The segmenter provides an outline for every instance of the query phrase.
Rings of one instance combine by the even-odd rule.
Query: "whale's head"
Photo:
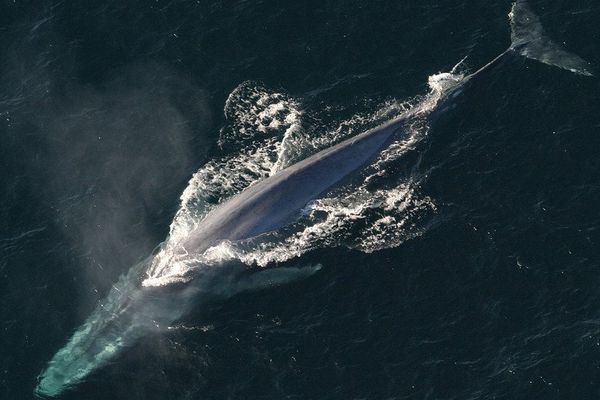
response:
[[[108,361],[123,345],[123,339],[117,335],[105,336],[96,335],[93,339],[90,329],[81,329],[76,332],[67,345],[57,352],[46,368],[38,377],[38,384],[35,390],[35,394],[42,397],[53,397],[57,396],[69,388],[81,382],[94,370]]]
[[[71,387],[80,383],[98,368],[106,364],[125,348],[132,345],[141,337],[151,332],[165,329],[185,311],[190,295],[188,287],[146,288],[140,285],[139,271],[134,267],[130,273],[124,276],[112,287],[107,296],[97,307],[84,323],[71,337],[64,347],[58,351],[38,377],[38,383],[34,393],[40,397],[55,397]]]
[[[149,329],[147,321],[140,325],[142,320],[139,314],[139,299],[141,292],[137,291],[129,292],[129,296],[123,299],[118,290],[113,287],[106,301],[99,305],[93,313],[86,321],[72,336],[66,345],[57,352],[47,366],[38,377],[38,384],[35,390],[35,394],[41,397],[55,397],[74,385],[78,384],[97,368],[105,364],[125,346],[133,342],[143,328]]]
[[[190,281],[170,283],[160,287],[150,287],[142,285],[143,275],[140,268],[134,267],[114,285],[105,298],[77,331],[71,337],[64,347],[58,351],[38,377],[38,384],[34,393],[39,397],[55,397],[83,381],[92,373],[112,360],[123,350],[150,333],[165,330],[175,321],[183,316],[193,306],[198,306],[200,300],[223,299],[240,292],[250,291],[287,283],[310,276],[320,269],[320,265],[300,268],[279,268],[254,271],[236,263],[229,265],[225,263],[216,268],[199,268]]]

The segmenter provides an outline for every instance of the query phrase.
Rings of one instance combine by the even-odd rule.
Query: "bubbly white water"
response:
[[[301,102],[284,93],[271,91],[254,82],[245,82],[232,91],[226,102],[224,112],[228,122],[220,133],[219,145],[231,151],[220,158],[209,161],[195,173],[181,197],[181,205],[171,225],[169,238],[161,247],[146,274],[143,286],[160,286],[189,280],[195,268],[204,267],[235,259],[250,265],[265,266],[274,262],[283,262],[320,247],[345,246],[367,252],[393,247],[423,232],[422,219],[435,210],[434,200],[419,193],[419,182],[414,179],[402,182],[392,179],[393,185],[381,183],[390,178],[386,168],[416,146],[427,135],[428,129],[425,117],[435,106],[443,94],[462,80],[463,74],[442,73],[429,77],[430,91],[427,95],[403,102],[388,99],[375,112],[358,114],[337,123],[335,128],[322,130],[309,122],[319,118],[311,118],[302,108]],[[179,245],[211,209],[247,187],[320,150],[409,111],[423,114],[423,120],[416,119],[375,162],[364,171],[357,180],[345,188],[339,188],[308,205],[299,221],[291,226],[253,239],[235,243],[226,241],[200,254],[187,254]]]

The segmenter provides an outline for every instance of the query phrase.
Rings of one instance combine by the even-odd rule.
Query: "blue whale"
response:
[[[520,0],[513,4],[510,14],[512,44],[507,50],[471,75],[456,80],[452,74],[441,74],[437,77],[450,83],[433,104],[426,107],[416,106],[395,119],[321,151],[247,188],[215,208],[177,245],[186,252],[199,254],[223,241],[239,241],[281,228],[294,221],[308,202],[321,196],[353,173],[368,164],[393,142],[397,134],[418,118],[433,119],[452,105],[456,98],[470,86],[484,79],[489,72],[507,58],[518,55],[587,76],[593,75],[588,63],[579,57],[566,51],[547,37],[538,17],[531,11],[525,1]],[[247,275],[248,279],[238,279],[239,273],[225,268],[207,268],[197,273],[192,282],[164,287],[149,287],[142,284],[145,269],[152,261],[153,256],[133,267],[117,282],[92,314],[53,357],[39,376],[35,394],[42,397],[54,397],[79,383],[141,337],[154,330],[160,329],[180,318],[203,296],[213,295],[227,296],[242,290],[248,290],[269,284],[283,283],[309,275],[319,268],[277,268]]]

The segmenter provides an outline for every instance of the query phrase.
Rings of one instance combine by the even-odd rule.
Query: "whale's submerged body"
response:
[[[489,71],[510,55],[518,54],[583,75],[592,75],[586,62],[577,56],[567,52],[547,38],[537,16],[530,11],[525,1],[520,0],[514,4],[511,12],[512,44],[508,50],[474,73],[461,79],[456,79],[450,74],[439,74],[438,79],[446,79],[450,82],[429,107],[414,107],[395,119],[319,152],[245,189],[208,213],[202,220],[177,246],[184,252],[199,254],[225,240],[238,241],[278,229],[294,221],[306,204],[321,195],[370,162],[393,141],[397,134],[417,118],[427,117],[431,119],[450,106],[454,99],[469,86],[484,78]],[[171,323],[183,315],[200,293],[230,293],[259,286],[263,280],[252,276],[246,282],[224,276],[225,272],[212,268],[196,275],[193,282],[169,288],[153,287],[152,279],[143,279],[144,269],[153,261],[151,257],[134,267],[115,284],[105,300],[73,335],[66,345],[56,353],[45,370],[40,374],[36,394],[43,396],[55,396],[78,383],[99,367],[105,364],[121,350],[152,330]],[[310,274],[315,268],[278,268],[279,272],[269,271],[260,272],[268,282],[284,282]]]

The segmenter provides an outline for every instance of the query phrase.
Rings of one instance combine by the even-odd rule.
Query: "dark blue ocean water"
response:
[[[420,223],[420,233],[396,246],[369,253],[345,246],[320,247],[282,264],[323,264],[323,269],[308,279],[203,305],[181,321],[181,328],[148,335],[60,398],[74,399],[594,399],[600,395],[600,103],[598,79],[581,76],[517,57],[505,61],[428,129],[425,137],[388,170],[387,177],[419,176],[419,196],[430,198],[436,209]],[[467,71],[475,71],[509,46],[508,1],[418,1],[251,1],[3,2],[0,8],[0,399],[31,399],[39,373],[120,276],[165,239],[191,174],[223,152],[216,144],[226,122],[223,107],[233,90],[245,81],[294,98],[314,126],[329,130],[340,120],[375,112],[385,102],[409,100],[427,92],[427,76],[450,69],[465,56]],[[531,0],[549,35],[596,66],[600,66],[600,6],[594,1]]]

